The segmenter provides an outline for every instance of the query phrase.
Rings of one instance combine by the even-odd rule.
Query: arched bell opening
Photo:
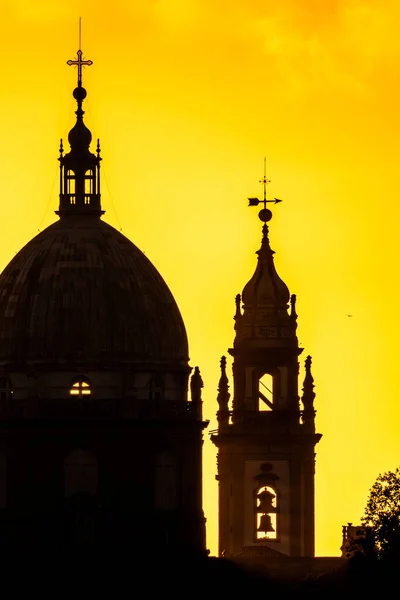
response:
[[[282,392],[282,378],[280,369],[277,369],[271,372],[265,373],[258,377],[257,386],[257,411],[262,412],[270,411],[282,407],[282,400],[281,396]]]
[[[265,373],[258,381],[258,411],[261,412],[270,411],[273,409],[274,387],[274,379],[271,374]]]

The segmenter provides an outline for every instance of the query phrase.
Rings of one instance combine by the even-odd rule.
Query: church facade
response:
[[[82,67],[90,64],[79,49],[77,59],[69,62],[78,68],[78,83],[73,93],[77,103],[76,122],[68,135],[69,150],[65,153],[62,141],[60,147],[60,196],[57,221],[45,229],[19,251],[0,276],[0,546],[32,546],[65,547],[78,544],[126,544],[140,553],[151,547],[199,552],[205,551],[205,520],[202,507],[202,437],[206,424],[202,418],[201,377],[197,367],[190,379],[190,398],[188,392],[190,373],[187,338],[184,324],[174,298],[160,274],[142,252],[122,234],[102,220],[100,144],[91,152],[92,135],[84,122],[83,103],[87,93],[82,84]]]

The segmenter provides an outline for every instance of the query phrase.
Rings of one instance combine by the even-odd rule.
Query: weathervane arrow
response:
[[[263,200],[255,197],[248,198],[249,203],[248,206],[257,206],[262,203],[264,206],[259,213],[259,218],[265,223],[271,219],[272,215],[271,211],[267,207],[267,203],[272,203],[276,204],[282,202],[282,200],[277,198],[267,199],[266,194],[267,186],[270,181],[266,175],[266,158],[264,158],[264,175],[262,180],[259,182],[263,184],[264,191]]]

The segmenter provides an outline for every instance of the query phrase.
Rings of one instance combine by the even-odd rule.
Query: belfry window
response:
[[[264,374],[259,380],[258,395],[258,411],[269,411],[273,409],[273,379],[272,375],[268,374]]]
[[[75,378],[72,380],[69,392],[70,396],[81,398],[90,398],[92,394],[92,385],[89,379],[80,376]]]
[[[7,378],[1,378],[0,381],[0,401],[3,402],[11,401],[13,396],[13,391],[11,381]]]
[[[265,485],[256,490],[256,505],[255,509],[256,515],[256,541],[275,540],[278,538],[277,531],[278,526],[277,519],[278,506],[277,505],[277,493],[271,486]]]

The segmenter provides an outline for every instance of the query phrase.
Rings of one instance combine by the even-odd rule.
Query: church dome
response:
[[[91,133],[84,123],[82,105],[87,93],[82,86],[82,67],[93,62],[84,60],[79,49],[77,59],[66,63],[78,67],[78,85],[72,93],[77,103],[76,122],[69,134],[70,151],[65,155],[62,139],[60,146],[60,200],[58,214],[60,219],[35,237],[17,254],[0,275],[0,365],[8,370],[38,363],[50,365],[49,370],[79,364],[86,369],[123,364],[142,365],[151,370],[157,369],[157,365],[188,368],[188,345],[184,323],[170,290],[157,270],[142,252],[127,238],[100,218],[104,212],[101,207],[100,180],[100,143],[97,139],[96,155],[90,151]]]
[[[156,269],[143,253],[123,235],[95,214],[64,215],[29,242],[11,261],[0,276],[0,359],[3,364],[22,364],[26,361],[47,361],[63,363],[79,359],[90,365],[110,361],[188,364],[188,346],[184,323],[170,290]]]

